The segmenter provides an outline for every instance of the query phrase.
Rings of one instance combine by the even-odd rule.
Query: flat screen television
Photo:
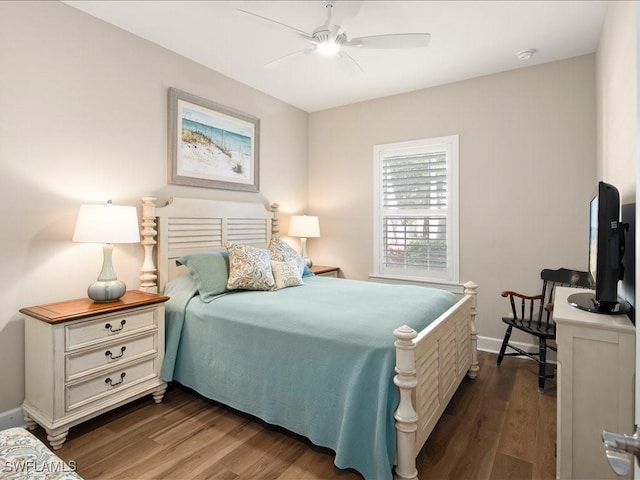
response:
[[[618,190],[612,185],[599,181],[597,194],[590,203],[589,248],[589,270],[591,285],[595,292],[586,294],[582,293],[571,295],[568,299],[569,303],[578,308],[592,312],[606,314],[627,313],[630,305],[618,298],[618,282],[624,278],[624,269],[622,261],[625,249],[625,225],[620,220],[620,196]]]

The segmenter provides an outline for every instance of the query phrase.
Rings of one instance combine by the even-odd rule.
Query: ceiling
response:
[[[289,29],[238,11],[243,9],[310,33],[326,21],[326,7],[322,0],[290,1],[126,1],[71,1],[65,3],[306,111],[310,112],[494,73],[568,58],[595,52],[606,9],[606,1],[357,1],[337,0],[333,9],[334,21],[345,29],[349,38],[392,33],[431,33],[431,40],[426,48],[401,49],[347,49],[364,71],[355,68],[349,61],[315,55],[297,55],[266,69],[265,65],[292,52],[304,49],[310,44]],[[535,54],[528,60],[519,60],[517,53],[534,48]]]

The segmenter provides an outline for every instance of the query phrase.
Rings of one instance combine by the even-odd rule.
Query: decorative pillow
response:
[[[305,271],[306,263],[304,259],[289,245],[285,242],[281,240],[279,236],[275,236],[270,239],[269,251],[271,260],[280,262],[294,260],[296,263],[300,276],[303,276]]]
[[[283,261],[283,262],[271,260],[271,266],[275,282],[275,289],[279,289],[301,285],[303,285],[303,281],[297,264],[295,260]]]
[[[184,256],[176,260],[176,264],[186,266],[192,279],[195,282],[202,301],[207,303],[212,301],[215,297],[227,291],[227,283],[229,275],[229,257],[226,251],[219,252],[197,253]]]
[[[226,242],[224,246],[228,249],[230,270],[227,285],[227,289],[232,290],[240,289],[249,290],[272,290],[275,284],[271,267],[269,251],[246,245],[242,245]]]
[[[302,274],[302,276],[303,278],[311,276],[315,276],[315,275],[309,266],[305,265],[307,264],[305,262],[304,270]]]

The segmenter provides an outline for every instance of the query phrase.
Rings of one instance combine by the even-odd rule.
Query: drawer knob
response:
[[[120,323],[120,327],[115,329],[114,329],[110,323],[108,323],[105,325],[105,329],[109,330],[109,331],[114,333],[119,331],[123,330],[124,327],[126,323],[126,321],[124,318]]]
[[[123,356],[126,349],[126,346],[122,346],[120,350],[120,354],[115,356],[114,357],[112,353],[109,349],[105,352],[105,356],[109,357],[112,360],[114,360],[122,357]]]
[[[123,372],[120,375],[120,381],[113,383],[112,379],[110,378],[106,378],[105,383],[110,385],[111,387],[115,387],[123,383],[124,378],[126,374],[127,373]]]

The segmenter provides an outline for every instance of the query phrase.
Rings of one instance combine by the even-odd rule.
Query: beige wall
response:
[[[372,152],[374,144],[454,134],[460,134],[461,240],[461,279],[480,283],[479,334],[500,339],[504,331],[498,317],[506,310],[498,292],[506,288],[536,291],[541,267],[586,267],[587,204],[598,177],[619,185],[625,198],[635,193],[635,142],[629,139],[637,127],[635,112],[635,3],[611,1],[596,59],[591,55],[309,114],[57,2],[0,2],[0,166],[1,220],[0,261],[3,267],[0,288],[0,412],[19,406],[23,396],[23,332],[19,307],[81,296],[98,273],[101,257],[89,246],[70,243],[78,205],[112,198],[116,203],[136,204],[141,194],[278,201],[285,213],[305,211],[320,215],[322,238],[309,240],[309,252],[317,264],[340,265],[347,277],[366,279],[372,268]],[[261,195],[171,186],[166,185],[166,91],[171,85],[261,118]],[[135,289],[142,253],[139,246],[117,246],[114,261],[119,276]]]
[[[611,183],[619,189],[623,203],[635,201],[636,184],[637,140],[637,75],[636,16],[637,2],[609,2],[596,56],[596,73],[598,116],[598,148],[597,153],[598,179]]]
[[[102,252],[93,245],[73,244],[71,240],[79,204],[113,199],[114,203],[137,205],[143,194],[154,194],[161,198],[180,196],[280,202],[283,212],[303,212],[307,201],[307,113],[107,24],[59,2],[0,2],[0,197],[0,266],[0,413],[19,406],[23,399],[23,330],[19,307],[85,296],[86,287],[99,275]],[[261,195],[166,185],[167,88],[175,87],[261,118]],[[120,245],[114,251],[114,266],[119,277],[131,288],[138,287],[138,270],[143,262],[141,245]]]
[[[507,308],[499,293],[506,289],[537,293],[541,268],[569,267],[585,270],[587,258],[588,202],[595,190],[596,164],[596,120],[594,55],[572,59],[483,77],[456,83],[309,114],[309,213],[320,216],[322,238],[309,241],[309,253],[317,264],[340,265],[346,277],[364,279],[372,272],[373,148],[376,144],[456,134],[460,135],[460,281],[474,280],[480,285],[478,330],[481,336],[501,338],[505,332],[500,318]]]
[[[637,35],[638,22],[637,2],[609,2],[596,55],[596,72],[598,123],[597,178],[615,185],[620,192],[622,204],[636,203],[638,118]],[[625,289],[623,283],[619,294],[635,305],[636,292]]]

